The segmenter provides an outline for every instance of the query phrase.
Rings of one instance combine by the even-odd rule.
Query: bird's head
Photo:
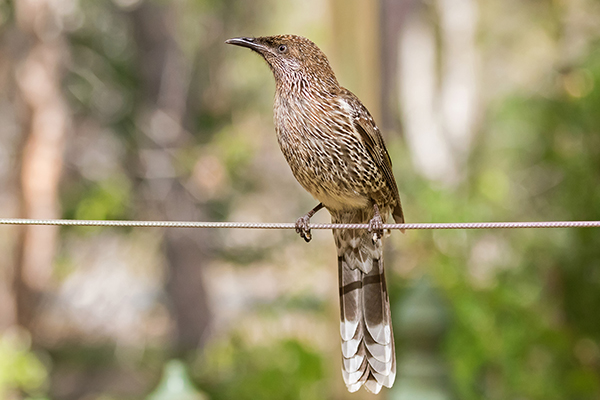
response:
[[[292,82],[300,79],[308,83],[318,82],[327,85],[339,86],[335,76],[324,53],[310,40],[300,36],[292,35],[277,35],[279,36],[255,37],[242,37],[229,39],[225,43],[248,48],[260,54],[267,62],[273,71],[278,85],[283,84],[287,81]]]

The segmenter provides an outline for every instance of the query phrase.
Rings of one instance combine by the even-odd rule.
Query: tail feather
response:
[[[350,373],[358,371],[361,367],[364,361],[366,356],[365,352],[364,347],[359,348],[361,349],[357,349],[356,353],[350,358],[342,357],[343,365],[343,371],[346,373]]]
[[[372,260],[373,267],[370,272],[363,277],[363,298],[370,300],[367,302],[363,302],[363,315],[366,326],[374,341],[380,344],[385,345],[390,343],[391,333],[391,324],[385,319],[386,309],[388,306],[387,290],[383,276],[383,264],[381,258]]]
[[[381,240],[375,243],[372,242],[372,235],[365,230],[334,230],[334,236],[338,252],[338,265],[340,289],[340,329],[342,340],[342,374],[349,391],[354,392],[362,386],[374,393],[378,393],[383,386],[391,387],[395,379],[396,369],[395,352],[389,302],[384,273]],[[333,223],[367,223],[373,215],[368,209],[342,213],[332,212]]]
[[[373,259],[377,257],[377,249],[373,247],[370,235],[365,235],[365,231],[355,230],[344,230],[344,238],[345,246],[342,248],[338,247],[338,256],[342,256],[348,265],[349,269],[362,271],[363,273],[367,274],[373,269]]]
[[[357,269],[342,268],[344,257],[338,257],[338,267],[340,287],[340,297],[345,299],[340,305],[341,319],[340,328],[342,339],[347,342],[352,340],[355,336],[360,326],[362,315],[362,298],[360,286],[362,286],[361,271]]]

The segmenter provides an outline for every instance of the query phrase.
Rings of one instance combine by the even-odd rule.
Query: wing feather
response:
[[[354,94],[349,91],[344,89],[343,93],[354,112],[353,124],[361,139],[368,153],[382,173],[387,185],[393,196],[396,204],[392,212],[394,219],[397,223],[404,223],[404,218],[399,196],[399,193],[392,169],[392,162],[379,129],[367,109]]]

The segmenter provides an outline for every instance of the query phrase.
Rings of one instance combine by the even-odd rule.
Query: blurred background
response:
[[[408,222],[600,220],[600,1],[591,0],[0,0],[0,217],[102,219],[292,222],[316,204],[295,182],[277,146],[272,120],[273,77],[260,56],[222,43],[229,37],[294,33],[312,38],[328,56],[341,84],[356,93],[375,116],[386,139]],[[159,229],[3,226],[0,234],[0,399],[146,399],[155,394],[168,360],[181,359],[194,386],[207,399],[370,399],[364,390],[350,396],[341,379],[336,260],[331,232],[318,230],[308,245],[292,231]],[[380,396],[391,399],[600,399],[600,232],[596,229],[395,232],[386,242],[386,261],[397,339],[398,375],[395,387]],[[327,211],[312,221],[329,222]]]

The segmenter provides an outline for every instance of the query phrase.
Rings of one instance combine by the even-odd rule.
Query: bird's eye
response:
[[[278,52],[283,54],[287,52],[288,48],[286,45],[280,45],[278,48]]]

